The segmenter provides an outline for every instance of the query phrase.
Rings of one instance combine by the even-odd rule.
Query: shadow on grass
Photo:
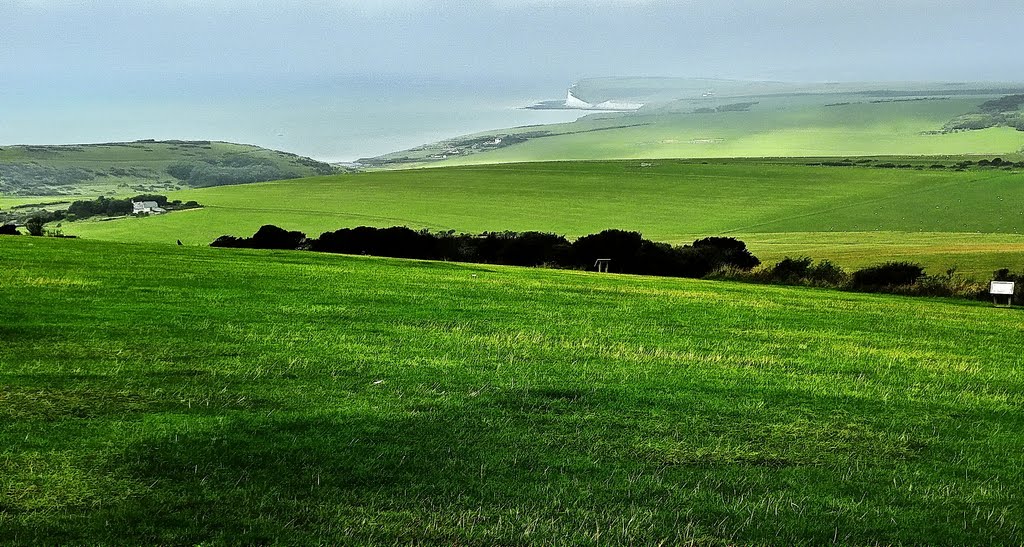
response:
[[[454,402],[436,400],[371,412],[223,412],[127,445],[106,463],[106,473],[130,478],[139,490],[121,499],[56,514],[7,538],[63,543],[418,543],[620,543],[853,542],[958,542],[980,537],[1011,542],[1020,531],[973,514],[963,521],[961,507],[943,507],[902,487],[904,478],[916,475],[919,489],[944,478],[923,476],[935,463],[919,458],[927,444],[862,424],[837,431],[827,415],[808,421],[805,404],[836,407],[837,401],[818,398],[785,401],[803,417],[770,408],[761,415],[739,412],[733,422],[727,408],[700,407],[694,399],[680,404],[671,416],[651,417],[667,407],[656,399],[640,399],[617,390],[560,387],[498,390]],[[720,401],[727,393],[707,392],[702,397]]]

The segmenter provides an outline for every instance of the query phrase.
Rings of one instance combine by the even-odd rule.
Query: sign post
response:
[[[993,298],[994,305],[998,307],[1012,307],[1013,301],[1013,297],[1015,290],[1015,283],[1007,281],[992,281],[990,285],[990,293]],[[1004,301],[1005,305],[1000,303]]]

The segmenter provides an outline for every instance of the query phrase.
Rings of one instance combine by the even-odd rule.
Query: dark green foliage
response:
[[[219,237],[210,246],[292,249],[307,248],[312,251],[434,260],[443,260],[525,266],[542,266],[575,269],[592,269],[598,259],[611,259],[611,271],[622,273],[685,277],[702,277],[723,267],[746,271],[761,263],[747,249],[743,242],[730,238],[706,238],[695,242],[693,246],[673,246],[644,239],[639,233],[612,229],[582,237],[571,243],[561,235],[537,232],[486,232],[480,235],[458,234],[451,232],[432,233],[427,230],[416,231],[406,227],[376,228],[363,226],[322,233],[318,239],[307,241],[300,237],[281,241],[280,246],[264,247],[255,238],[240,238],[227,235]],[[265,225],[260,231],[274,229],[281,233],[300,234]]]
[[[626,273],[633,273],[630,265],[644,246],[644,240],[639,232],[610,229],[596,234],[589,235],[578,238],[573,244],[572,248],[576,263],[592,268],[596,259],[611,259],[611,270]]]
[[[47,235],[44,228],[47,223],[63,220],[66,215],[65,211],[60,210],[54,211],[39,210],[33,212],[25,221],[25,226],[30,235],[37,236]],[[53,233],[49,235],[60,235],[57,233]]]
[[[179,200],[169,201],[167,196],[156,194],[141,194],[128,199],[117,199],[101,196],[95,200],[79,200],[72,203],[67,210],[69,220],[79,220],[97,216],[123,216],[131,214],[133,210],[132,202],[152,201],[168,211],[202,207],[196,201],[192,200],[184,204]]]
[[[295,250],[305,239],[305,234],[298,231],[288,231],[272,225],[264,225],[250,238],[238,238],[231,236],[223,236],[211,243],[211,247],[227,247],[242,248]]]
[[[308,158],[309,157],[296,156],[295,159],[296,163],[308,167],[313,168],[316,172],[316,174],[323,175],[328,175],[337,173],[338,169],[329,164]]]
[[[979,282],[959,274],[955,268],[951,268],[942,274],[934,275],[927,274],[920,265],[904,262],[892,262],[861,269],[850,276],[839,266],[827,260],[816,263],[809,257],[787,257],[772,266],[752,273],[739,271],[726,268],[713,273],[712,278],[781,285],[801,285],[851,291],[896,294],[910,296],[954,297],[975,300],[988,300],[988,284]],[[1014,275],[1004,268],[994,274],[997,280],[1014,280]]]
[[[847,281],[848,276],[844,270],[838,265],[828,260],[821,260],[807,270],[805,278],[813,284],[819,284],[825,286],[837,286],[841,285]]]
[[[782,284],[809,285],[841,288],[846,282],[848,276],[842,268],[828,260],[819,261],[816,265],[810,257],[800,257],[795,258],[787,257],[771,267],[757,273],[757,280],[764,282]]]
[[[13,195],[62,195],[72,193],[76,186],[84,182],[90,181],[96,177],[96,173],[80,167],[67,167],[43,165],[33,162],[0,162],[0,194]]]
[[[0,224],[0,235],[21,235],[17,228],[14,224]]]
[[[205,185],[259,181],[338,173],[339,170],[328,164],[293,154],[264,149],[258,147],[225,143],[147,140],[128,143],[110,143],[73,146],[14,146],[0,150],[0,195],[107,195],[128,188],[141,193],[178,189],[191,178]]]
[[[425,231],[416,231],[406,227],[393,227],[381,229],[366,227],[358,227],[323,233],[317,240],[310,242],[310,249],[316,251],[351,254],[424,259],[447,259],[458,260],[460,256],[446,255],[439,252],[438,238]]]
[[[810,257],[800,257],[796,258],[786,257],[766,271],[765,279],[778,283],[793,284],[797,283],[807,278],[809,270],[813,261]]]
[[[1024,102],[1024,95],[1018,94],[1007,96],[982,103],[979,107],[979,112],[964,114],[948,122],[944,127],[944,131],[952,131],[975,130],[1004,126],[1024,131],[1024,118],[1018,110]]]
[[[693,248],[699,251],[708,262],[726,264],[742,270],[749,270],[759,265],[760,261],[748,250],[744,242],[730,237],[708,237],[694,241]]]
[[[1019,303],[1024,303],[1024,272],[1014,272],[1007,268],[1003,268],[993,272],[993,281],[1011,281],[1015,283],[1014,300]],[[983,297],[988,298],[987,293]]]
[[[130,199],[117,199],[101,196],[95,200],[79,200],[72,203],[68,210],[68,214],[73,214],[79,219],[83,219],[95,216],[121,216],[131,214],[133,208]],[[166,196],[163,201],[166,203]]]
[[[851,278],[851,287],[856,290],[878,291],[913,285],[924,275],[924,269],[918,264],[906,262],[888,262],[883,264],[862,269],[854,272]]]
[[[1024,103],[1024,94],[1018,94],[1005,96],[999,99],[995,99],[984,102],[979,107],[980,111],[987,112],[1000,113],[1018,110]]]
[[[42,217],[36,216],[31,218],[27,221],[25,226],[31,236],[40,236],[44,235],[44,228],[46,221]]]
[[[231,153],[218,158],[208,158],[202,161],[190,162],[179,162],[169,165],[165,171],[170,175],[194,187],[202,187],[241,184],[298,178],[307,175],[307,172],[290,169],[271,158],[242,153]],[[316,168],[316,174],[332,174],[337,170],[327,164],[306,158],[295,156],[295,160],[299,165]]]
[[[525,266],[557,265],[569,263],[573,247],[565,237],[553,234],[538,232],[486,232],[478,238],[463,236],[456,244],[456,248],[473,255],[479,262]],[[471,257],[453,254],[452,259],[467,259]]]

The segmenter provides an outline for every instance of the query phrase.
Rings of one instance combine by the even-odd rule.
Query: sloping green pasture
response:
[[[1024,148],[1024,133],[1010,128],[1000,128],[945,134],[927,134],[940,128],[954,116],[973,110],[979,100],[954,100],[845,105],[828,107],[820,105],[754,109],[749,112],[729,112],[713,114],[642,113],[614,118],[616,124],[634,126],[599,131],[573,132],[558,136],[539,138],[498,150],[446,160],[446,165],[555,160],[588,160],[640,158],[697,158],[766,157],[979,154],[1013,154]]]
[[[1021,312],[976,303],[715,282],[281,252],[267,252],[20,237],[0,238],[0,484],[0,543],[119,544],[317,543],[578,544],[740,544],[1019,544],[1024,538],[1024,331]]]
[[[976,110],[986,97],[880,102],[841,96],[815,96],[779,96],[735,98],[734,102],[757,102],[747,111],[700,113],[674,111],[672,106],[639,110],[634,113],[595,114],[571,123],[490,131],[381,156],[370,160],[373,165],[463,165],[534,161],[686,158],[834,157],[891,155],[1018,154],[1024,149],[1024,133],[1007,127],[970,131],[943,133],[942,128],[955,117]],[[483,151],[464,145],[467,141],[506,136],[523,137],[526,141]],[[825,105],[830,101],[855,101],[848,104]]]
[[[207,244],[221,234],[251,235],[263,224],[274,224],[316,236],[324,231],[359,225],[386,226],[396,225],[471,232],[491,230],[550,231],[573,237],[614,227],[641,231],[650,239],[679,243],[718,233],[741,237],[765,260],[774,260],[793,253],[833,259],[850,268],[890,259],[912,258],[939,272],[951,267],[982,277],[998,267],[1022,268],[1024,261],[1024,172],[1000,169],[907,169],[807,166],[811,160],[766,161],[746,160],[654,160],[609,162],[557,162],[378,172],[176,192],[172,198],[199,201],[205,209],[146,218],[65,223],[62,230],[86,238],[125,241]],[[952,165],[958,160],[930,158],[922,163]]]

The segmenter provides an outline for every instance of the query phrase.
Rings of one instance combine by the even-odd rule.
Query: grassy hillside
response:
[[[534,139],[521,144],[463,158],[449,159],[446,164],[577,159],[744,157],[985,154],[1013,154],[1024,148],[1024,132],[1003,128],[943,134],[926,134],[939,129],[952,117],[974,107],[967,101],[938,101],[917,103],[863,104],[832,107],[814,107],[801,111],[780,110],[702,114],[628,114],[631,127]]]
[[[251,235],[261,225],[269,223],[315,235],[349,225],[404,226],[473,232],[489,230],[542,230],[575,237],[613,227],[642,231],[650,239],[677,243],[716,233],[742,237],[762,259],[774,260],[790,253],[835,259],[845,266],[859,266],[891,258],[914,258],[939,271],[955,266],[966,272],[986,275],[999,266],[1020,269],[1024,261],[1024,173],[1019,169],[972,168],[961,172],[950,168],[900,169],[868,167],[902,159],[880,159],[854,167],[807,166],[805,161],[728,161],[578,162],[519,164],[369,173],[177,192],[172,197],[198,200],[205,209],[161,216],[113,221],[64,223],[63,231],[87,238],[126,241],[207,243],[222,234]],[[955,165],[956,159],[915,160],[922,165]]]
[[[0,208],[8,204],[5,199],[14,196],[70,196],[123,195],[147,192],[161,192],[188,187],[280,179],[331,173],[335,170],[326,164],[292,154],[265,149],[256,146],[204,141],[137,141],[139,142],[50,146],[0,146],[0,197]]]
[[[723,283],[322,255],[8,237],[0,239],[0,300],[6,313],[0,332],[0,541],[81,544],[317,543],[582,544],[895,543],[1018,544],[1024,539],[1024,457],[1019,447],[1024,434],[1021,312],[973,303]]]
[[[365,160],[371,166],[459,165],[530,161],[675,158],[786,157],[814,157],[896,155],[1019,154],[1024,148],[1024,132],[1010,127],[993,127],[970,131],[946,131],[947,125],[962,115],[979,110],[979,106],[995,96],[959,97],[922,97],[918,100],[895,98],[880,99],[859,95],[800,95],[754,96],[683,101],[647,107],[635,113],[593,114],[573,123],[491,131]]]

